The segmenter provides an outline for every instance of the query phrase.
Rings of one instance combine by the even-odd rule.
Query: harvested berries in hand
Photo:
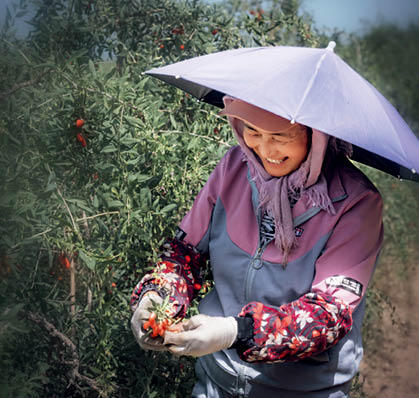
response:
[[[175,320],[171,317],[172,309],[172,305],[167,297],[160,305],[153,302],[150,315],[147,321],[143,325],[143,329],[147,331],[149,335],[153,338],[159,337],[164,337],[166,330],[173,332],[180,331],[174,326],[179,320]]]

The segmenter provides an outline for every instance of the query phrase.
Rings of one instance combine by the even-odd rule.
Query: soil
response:
[[[419,312],[418,308],[419,300],[419,261],[418,264],[411,264],[403,275],[398,276],[388,271],[390,266],[384,264],[381,270],[375,275],[373,288],[390,298],[395,311],[391,311],[389,304],[385,306],[379,319],[374,325],[374,339],[367,347],[361,369],[361,382],[363,382],[363,390],[368,398],[419,398]]]

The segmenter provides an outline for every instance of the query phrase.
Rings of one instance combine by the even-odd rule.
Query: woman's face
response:
[[[273,177],[281,177],[289,174],[299,168],[299,167],[306,158],[308,151],[308,139],[306,127],[298,124],[295,124],[284,130],[277,132],[269,132],[249,125],[244,122],[243,137],[246,145],[254,151],[259,157],[266,171]]]

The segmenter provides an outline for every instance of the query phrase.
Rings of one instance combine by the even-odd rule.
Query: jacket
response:
[[[157,289],[173,301],[175,313],[182,316],[201,286],[205,260],[209,259],[215,284],[215,288],[200,301],[199,312],[209,315],[250,317],[253,321],[253,338],[241,347],[211,354],[199,359],[201,367],[218,386],[231,394],[250,396],[301,397],[344,397],[357,370],[362,357],[361,328],[365,305],[365,291],[372,275],[381,246],[383,233],[381,196],[369,180],[344,157],[333,159],[323,171],[328,182],[328,192],[337,213],[332,215],[314,206],[302,195],[292,208],[297,245],[290,253],[286,267],[282,266],[282,255],[272,242],[261,245],[260,228],[262,213],[258,205],[258,191],[248,172],[240,147],[233,147],[222,159],[197,197],[192,208],[180,223],[180,232],[175,240],[166,243],[161,262],[152,275],[145,276],[134,292],[134,300],[148,289]]]

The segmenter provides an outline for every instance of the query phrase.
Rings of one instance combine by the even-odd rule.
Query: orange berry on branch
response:
[[[84,124],[84,120],[82,119],[77,119],[76,123],[76,127],[79,128],[81,128]]]
[[[183,44],[180,45],[180,50],[184,50],[184,48],[185,48]]]

